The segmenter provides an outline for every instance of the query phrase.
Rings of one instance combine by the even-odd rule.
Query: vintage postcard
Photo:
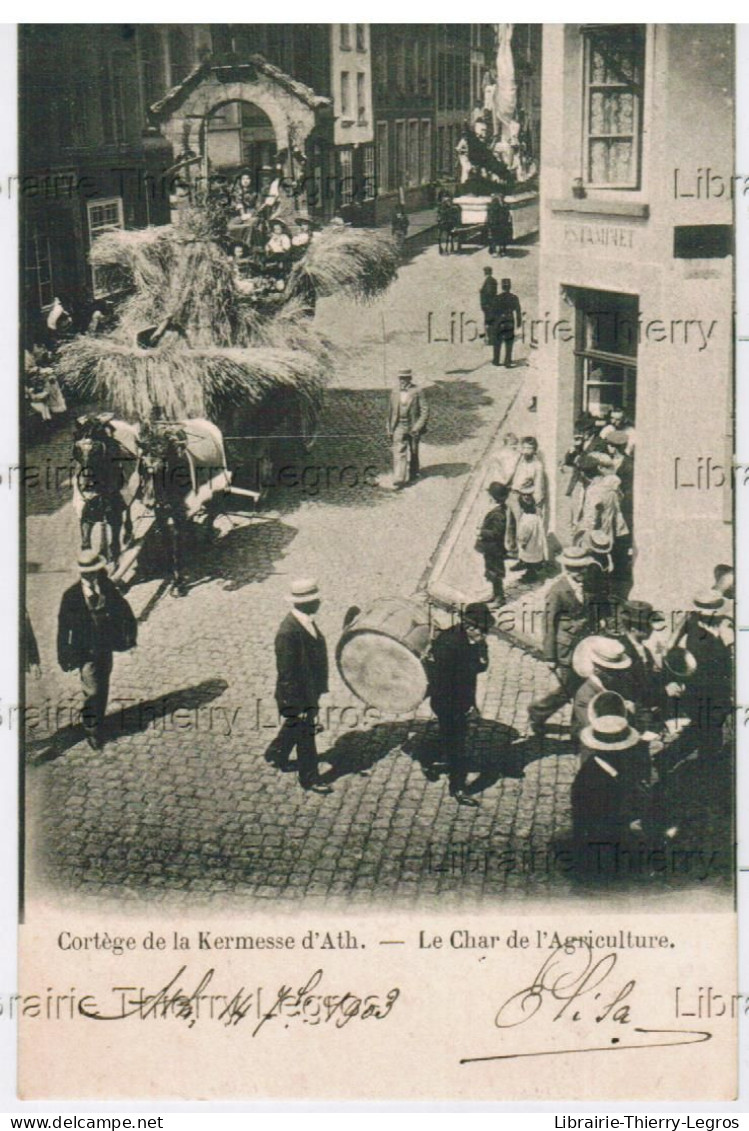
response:
[[[737,1093],[738,978],[735,898],[734,491],[734,211],[748,184],[735,174],[735,36],[732,24],[136,24],[24,24],[18,27],[21,460],[9,471],[22,495],[22,883],[19,936],[19,1096],[24,1099],[731,1100]]]

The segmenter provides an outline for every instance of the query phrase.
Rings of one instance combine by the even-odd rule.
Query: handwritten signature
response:
[[[233,1027],[248,1018],[256,1022],[252,1031],[253,1038],[272,1020],[283,1021],[286,1028],[293,1019],[308,1025],[332,1024],[340,1029],[355,1020],[383,1020],[388,1017],[400,995],[399,988],[392,988],[385,995],[371,994],[361,996],[350,991],[339,994],[324,992],[321,987],[324,975],[321,969],[316,970],[302,986],[282,985],[272,994],[270,1008],[263,1008],[263,987],[250,990],[243,986],[233,992],[220,993],[210,990],[216,972],[213,968],[207,969],[193,989],[185,988],[187,967],[183,965],[167,983],[152,993],[143,987],[127,986],[112,987],[112,992],[120,998],[117,1012],[104,1012],[90,996],[79,1001],[79,1013],[88,1019],[98,1021],[119,1021],[134,1017],[139,1019],[156,1018],[182,1020],[192,1028],[199,1020],[208,1019]]]
[[[699,1043],[711,1039],[712,1034],[704,1031],[647,1028],[634,1024],[632,996],[637,984],[633,978],[621,983],[610,982],[604,989],[600,988],[609,980],[618,963],[618,955],[612,952],[599,957],[588,947],[585,965],[581,970],[576,962],[570,963],[570,955],[561,949],[554,950],[544,962],[531,984],[514,993],[500,1005],[493,1022],[498,1029],[511,1029],[523,1025],[538,1016],[553,1024],[564,1019],[574,1022],[590,1022],[602,1027],[599,1031],[603,1043],[590,1046],[507,1053],[461,1058],[460,1064],[562,1054],[663,1047]],[[623,1043],[621,1035],[611,1036],[611,1031],[625,1034],[628,1043]],[[610,1026],[632,1026],[628,1029],[611,1030]],[[572,959],[577,959],[580,952],[576,951]]]

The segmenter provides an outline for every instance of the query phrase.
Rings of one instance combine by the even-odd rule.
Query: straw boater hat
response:
[[[582,730],[580,737],[580,742],[589,749],[605,752],[622,751],[636,746],[641,740],[641,736],[638,730],[631,725],[624,716],[614,715],[599,716],[587,727]]]
[[[597,635],[584,638],[576,647],[572,659],[572,665],[575,672],[584,679],[589,677],[593,672],[593,666],[610,670],[625,670],[631,666],[631,660],[620,641],[613,638]]]
[[[102,571],[106,571],[107,565],[105,560],[98,552],[91,549],[81,549],[78,558],[78,570],[79,574],[90,575]]]
[[[588,539],[590,546],[592,552],[601,554],[610,552],[612,548],[612,537],[603,530],[595,530],[589,533]]]
[[[318,584],[316,580],[311,578],[300,578],[291,583],[288,599],[295,606],[318,600],[320,596]]]
[[[698,594],[693,598],[692,605],[694,611],[704,616],[713,616],[722,612],[725,604],[725,600],[722,595],[715,590],[709,589]]]
[[[413,377],[413,372],[411,368],[403,368],[398,371],[397,376],[397,380],[406,379],[411,381]]]
[[[568,570],[577,570],[582,569],[589,565],[593,564],[593,559],[585,548],[577,546],[570,546],[563,549],[558,559],[560,565]]]

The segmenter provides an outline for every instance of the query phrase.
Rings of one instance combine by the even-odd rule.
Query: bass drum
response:
[[[405,713],[418,707],[425,697],[427,690],[427,677],[423,662],[430,643],[430,624],[426,609],[417,603],[401,598],[384,598],[376,601],[347,624],[336,649],[336,661],[342,678],[351,691],[366,704],[390,713]]]

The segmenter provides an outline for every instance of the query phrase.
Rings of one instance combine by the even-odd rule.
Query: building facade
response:
[[[371,26],[373,96],[377,192],[376,219],[385,222],[397,203],[403,203],[408,211],[430,206],[433,198],[434,160],[433,144],[435,120],[434,105],[435,77],[434,33],[429,25],[381,24]]]
[[[21,249],[23,343],[29,345],[43,336],[44,318],[57,295],[81,324],[91,303],[108,295],[111,284],[88,267],[87,256],[93,239],[105,228],[165,223],[169,216],[169,194],[163,178],[171,153],[156,131],[147,129],[147,106],[196,64],[207,45],[197,29],[177,26],[23,25],[19,28],[19,82]]]
[[[622,407],[636,429],[634,493],[634,595],[671,608],[682,607],[694,590],[711,585],[713,565],[732,560],[731,486],[733,362],[732,311],[733,28],[714,25],[552,25],[544,27],[543,108],[539,320],[529,332],[539,349],[539,433],[550,481],[551,528],[563,545],[570,539],[570,504],[560,463],[572,440],[575,419],[583,412],[599,413],[607,406]]]
[[[434,40],[435,68],[434,106],[436,143],[435,164],[436,180],[450,186],[455,176],[455,147],[470,118],[475,102],[483,97],[475,92],[476,83],[481,86],[488,61],[485,52],[486,43],[482,34],[482,25],[465,24],[461,25],[436,25],[431,29]]]

